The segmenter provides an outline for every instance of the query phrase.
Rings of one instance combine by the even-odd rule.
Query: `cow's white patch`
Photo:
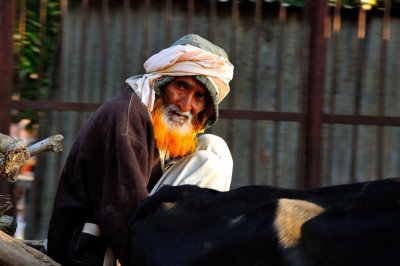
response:
[[[161,205],[164,210],[167,211],[172,208],[175,207],[176,204],[171,202],[163,202]]]
[[[283,198],[278,200],[277,209],[276,215],[274,223],[274,227],[276,231],[278,236],[278,240],[282,247],[287,248],[291,248],[296,246],[301,236],[301,228],[304,223],[322,213],[324,209],[318,205],[314,203],[302,200],[290,199]]]

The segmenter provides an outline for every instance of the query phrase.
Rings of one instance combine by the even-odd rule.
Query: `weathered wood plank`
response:
[[[0,230],[0,265],[4,265],[23,266],[28,265],[33,266],[38,265],[60,265],[53,260],[49,257],[41,252],[35,249],[28,246],[20,241],[13,238]]]

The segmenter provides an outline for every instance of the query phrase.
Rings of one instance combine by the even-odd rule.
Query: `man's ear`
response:
[[[211,101],[210,101],[207,106],[203,111],[202,117],[203,121],[204,122],[211,117],[214,113],[214,106]]]
[[[164,90],[165,86],[161,86],[163,87],[157,89],[155,95],[155,100],[162,98],[163,98],[164,92]]]

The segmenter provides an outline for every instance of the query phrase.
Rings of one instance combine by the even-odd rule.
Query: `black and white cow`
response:
[[[334,186],[305,190],[295,190],[274,188],[269,186],[247,186],[227,192],[219,192],[194,186],[166,187],[144,201],[130,222],[130,233],[127,237],[131,252],[131,265],[270,265],[333,266],[400,265],[400,180],[387,179],[379,181]]]

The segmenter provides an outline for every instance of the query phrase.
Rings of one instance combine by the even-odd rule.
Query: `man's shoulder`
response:
[[[140,124],[140,120],[147,123],[150,118],[150,116],[146,106],[142,103],[139,97],[134,93],[132,89],[128,87],[118,96],[107,101],[98,108],[93,114],[91,118],[92,121],[97,121],[103,123],[120,123],[125,124],[127,120],[131,121],[135,121]]]
[[[134,93],[132,89],[128,87],[121,94],[116,97],[109,100],[102,104],[96,112],[105,112],[107,113],[117,111],[115,112],[119,112],[128,108],[133,105],[134,107],[138,109],[142,109],[146,110],[145,106],[142,104],[138,96]]]

